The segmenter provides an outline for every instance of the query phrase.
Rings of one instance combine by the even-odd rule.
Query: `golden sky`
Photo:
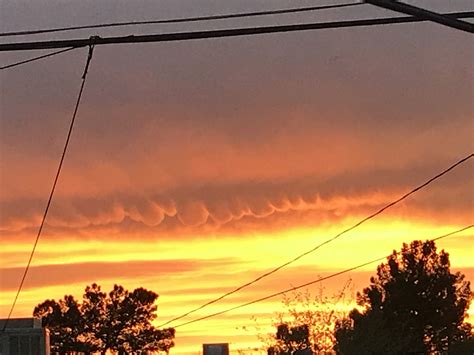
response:
[[[142,286],[159,293],[158,323],[162,323],[234,288],[328,239],[473,151],[473,45],[468,35],[433,23],[390,26],[176,43],[96,48],[71,144],[46,224],[14,316],[30,316],[35,305],[48,298],[59,298],[67,293],[79,297],[86,285],[97,281],[107,291],[116,282],[130,289]],[[1,73],[0,133],[0,317],[6,317],[34,239],[59,159],[85,59],[86,50],[78,50]],[[473,162],[469,161],[396,207],[269,278],[193,315],[202,316],[386,255],[406,242],[435,237],[473,223]],[[199,7],[192,1],[142,1],[139,6],[122,1],[88,2],[47,1],[42,6],[23,0],[1,2],[2,31],[55,26],[183,16],[288,7],[282,0],[272,3],[203,1]],[[229,342],[234,350],[256,344],[256,335],[242,330],[254,315],[267,325],[274,311],[281,311],[281,297],[178,329],[175,354],[197,354],[204,342]],[[136,33],[317,21],[380,16],[388,13],[364,5],[354,9],[278,18],[220,22],[215,24],[136,29]],[[473,230],[440,241],[438,245],[450,253],[452,267],[474,280]],[[375,269],[375,264],[323,284],[329,294],[340,288],[350,276],[358,290],[364,288]],[[455,6],[442,1],[418,2],[439,11],[469,10],[469,1],[458,1]],[[4,64],[32,54],[1,54]],[[116,35],[124,32],[107,30],[100,35]],[[80,31],[74,37],[91,35]]]

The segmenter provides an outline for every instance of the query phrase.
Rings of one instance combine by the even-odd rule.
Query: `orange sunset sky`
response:
[[[158,293],[158,325],[248,281],[324,241],[418,185],[473,151],[473,41],[467,34],[437,24],[423,23],[169,43],[106,46],[96,47],[69,150],[39,245],[13,317],[30,317],[36,303],[70,294],[80,297],[86,285],[96,282],[108,291],[115,282],[129,289],[142,286]],[[33,244],[57,167],[88,50],[80,49],[0,73],[0,114],[0,318],[6,317]],[[185,321],[219,311],[386,255],[408,241],[436,237],[474,223],[473,158],[423,190],[369,222],[257,284],[181,320]],[[337,3],[316,1],[185,0],[135,1],[7,0],[0,2],[0,31],[8,31],[120,21],[195,16]],[[258,345],[256,333],[243,330],[255,315],[261,324],[269,325],[274,312],[282,310],[280,297],[177,329],[175,354],[198,354],[204,342],[230,342],[232,351]],[[363,5],[353,8],[272,17],[55,34],[38,36],[33,39],[85,38],[95,33],[104,36],[298,23],[392,16],[391,12]],[[437,242],[450,253],[452,267],[474,281],[474,228]],[[329,296],[351,278],[356,291],[366,286],[376,264],[322,283]],[[473,11],[472,1],[416,0],[409,2],[441,12]],[[39,53],[1,53],[2,65]],[[317,284],[309,292],[317,293]]]

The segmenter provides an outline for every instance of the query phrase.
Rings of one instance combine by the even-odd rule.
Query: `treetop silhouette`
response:
[[[414,352],[427,353],[446,353],[457,343],[465,341],[471,337],[471,325],[464,322],[472,297],[469,283],[461,273],[450,273],[449,254],[443,250],[438,253],[434,241],[413,241],[410,245],[404,244],[400,253],[394,251],[387,261],[377,267],[377,276],[370,278],[370,286],[357,295],[357,302],[364,310],[354,309],[348,317],[337,323],[335,331],[336,342],[335,349],[339,354],[361,354],[380,353],[389,354]]]
[[[173,328],[163,329],[156,329],[151,323],[156,317],[157,307],[155,303],[159,295],[143,288],[137,288],[131,292],[118,285],[114,285],[113,289],[107,294],[101,291],[101,287],[95,283],[86,287],[81,304],[72,295],[67,295],[57,302],[53,300],[47,300],[34,308],[34,316],[43,318],[43,325],[50,329],[51,345],[51,351],[60,353],[83,352],[87,353],[98,352],[105,354],[108,350],[122,354],[140,354],[147,351],[164,351],[168,353],[170,348],[174,346],[175,332]]]

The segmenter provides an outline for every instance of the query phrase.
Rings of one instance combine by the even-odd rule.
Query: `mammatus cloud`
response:
[[[178,227],[193,228],[208,226],[215,228],[230,226],[237,227],[240,222],[270,227],[279,217],[298,224],[298,218],[305,223],[312,219],[314,223],[364,214],[378,209],[427,179],[426,171],[431,169],[416,169],[408,168],[394,171],[375,171],[368,173],[339,175],[326,180],[305,178],[280,183],[267,181],[236,184],[218,184],[176,189],[163,194],[152,193],[139,195],[118,192],[112,196],[99,196],[95,198],[84,198],[73,196],[56,198],[47,221],[48,228],[59,233],[81,230],[134,229],[152,230],[158,228],[165,231]],[[459,221],[472,212],[473,198],[464,192],[470,188],[472,164],[468,163],[450,176],[415,195],[400,208],[396,209],[396,215],[415,216],[434,218],[442,215],[446,218],[456,216]],[[21,199],[1,204],[1,233],[10,234],[36,228],[40,221],[44,201],[37,199]]]
[[[284,214],[294,212],[318,211],[325,214],[345,215],[350,209],[353,213],[363,206],[377,206],[394,198],[395,194],[379,193],[366,193],[366,195],[322,197],[318,194],[292,195],[285,195],[281,193],[280,196],[269,197],[262,194],[253,196],[244,194],[215,199],[211,197],[194,199],[190,195],[188,200],[184,198],[173,199],[161,197],[124,198],[116,197],[109,199],[81,199],[75,200],[63,199],[56,201],[54,209],[48,218],[47,223],[49,228],[68,229],[76,229],[118,225],[131,222],[149,227],[157,227],[173,220],[184,226],[191,227],[197,227],[207,224],[220,226],[249,217],[262,220],[275,214]],[[2,230],[3,233],[19,231],[36,227],[41,219],[41,209],[35,209],[27,206],[20,210],[8,210],[13,207],[3,207]],[[41,205],[37,200],[32,204]],[[30,201],[24,201],[25,205]]]

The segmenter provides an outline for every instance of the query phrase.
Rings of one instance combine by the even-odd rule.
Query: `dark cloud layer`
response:
[[[422,130],[453,117],[466,120],[472,112],[472,45],[465,34],[428,24],[416,24],[346,30],[337,30],[246,38],[153,45],[102,47],[97,49],[75,138],[86,147],[100,137],[102,150],[112,147],[113,152],[124,145],[134,145],[136,150],[143,134],[142,127],[192,127],[204,134],[213,129],[230,141],[253,143],[257,140],[266,140],[278,131],[292,130],[294,125],[302,125],[311,133],[318,129],[346,126],[355,131]],[[66,55],[2,74],[2,141],[16,145],[17,150],[53,154],[62,141],[64,123],[71,110],[85,56],[85,51]],[[38,6],[30,2],[4,2],[4,13],[13,13],[2,21],[4,27],[34,26],[48,26],[47,22],[74,24],[79,19],[90,22],[133,14],[140,18],[154,13],[143,10],[148,6],[159,10],[160,17],[170,13],[185,15],[180,10],[189,9],[206,12],[222,3],[205,2],[200,9],[187,2],[151,4],[141,6],[112,2],[61,5]],[[367,6],[362,9],[347,10],[351,17],[362,17],[375,12]],[[252,3],[230,2],[229,8],[247,8],[260,6]],[[334,18],[334,12],[324,12],[323,19]],[[49,16],[52,9],[61,16]]]

